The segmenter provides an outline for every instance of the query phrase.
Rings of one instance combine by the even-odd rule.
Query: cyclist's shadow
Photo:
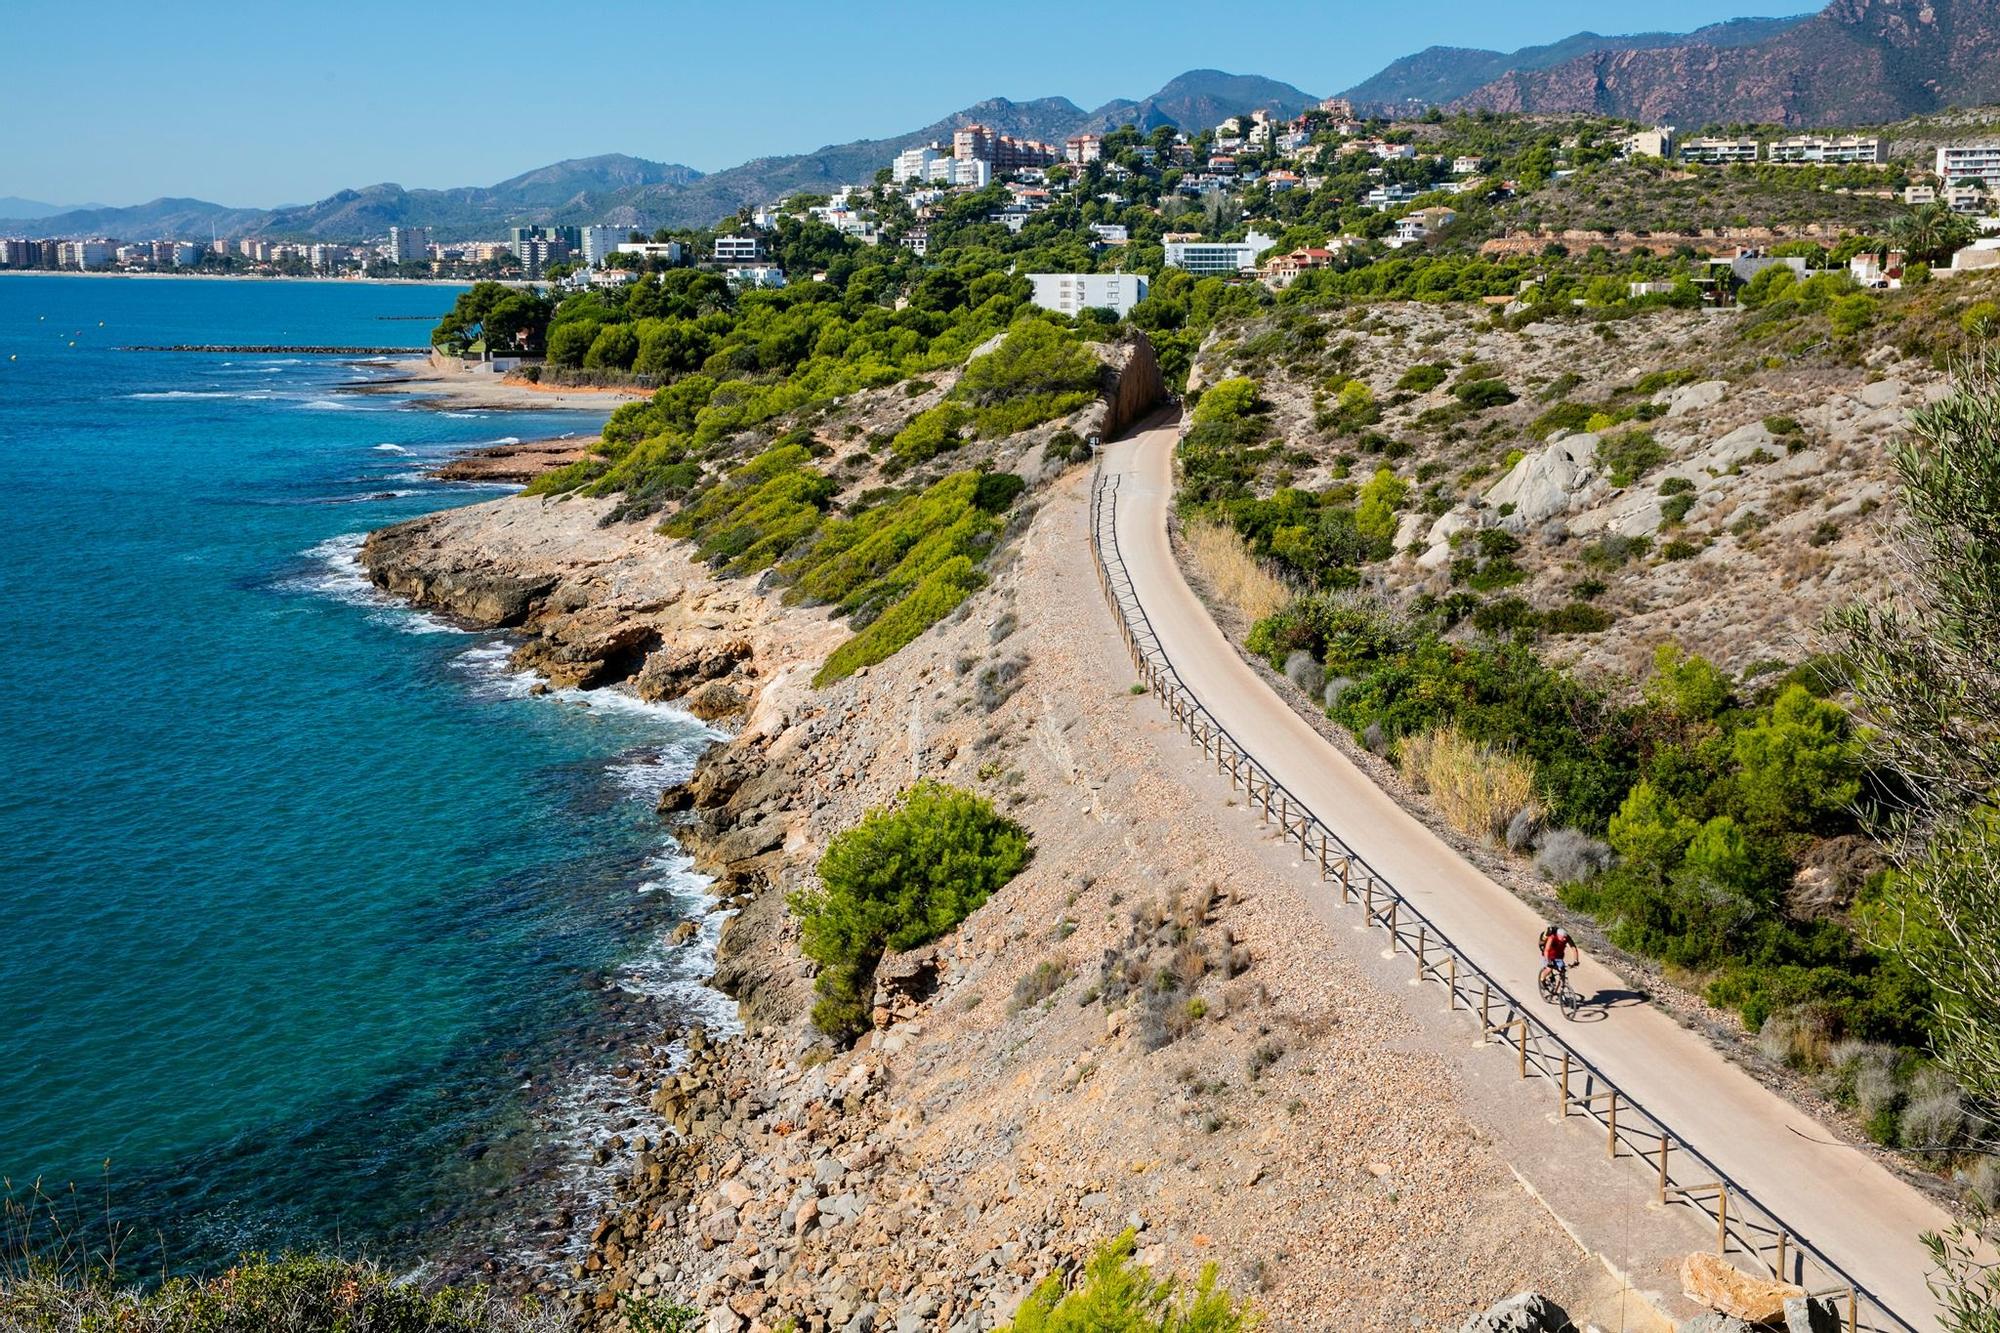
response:
[[[1604,1022],[1612,1009],[1644,1004],[1648,998],[1645,993],[1628,989],[1604,988],[1583,997],[1575,1015],[1574,1022]]]

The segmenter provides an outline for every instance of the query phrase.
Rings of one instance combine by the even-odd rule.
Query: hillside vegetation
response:
[[[1942,366],[2000,331],[1991,281],[1956,279],[1885,294],[1857,292],[1842,274],[1799,280],[1787,269],[1752,284],[1742,311],[1724,316],[1641,309],[1620,293],[1561,317],[1469,318],[1441,305],[1338,305],[1325,290],[1287,297],[1277,314],[1228,323],[1204,354],[1180,451],[1182,521],[1225,526],[1292,590],[1288,605],[1254,619],[1246,643],[1366,746],[1388,756],[1466,837],[1520,854],[1613,946],[1651,959],[1739,1018],[1768,1056],[1811,1072],[1885,1143],[1923,1149],[1968,1142],[1970,1121],[1937,1114],[1941,1084],[1922,1059],[1937,1035],[1938,996],[1883,926],[1899,900],[1888,853],[1872,832],[1902,788],[1845,710],[1846,662],[1810,649],[1819,615],[1892,586],[1893,444],[1909,407],[1944,390]]]

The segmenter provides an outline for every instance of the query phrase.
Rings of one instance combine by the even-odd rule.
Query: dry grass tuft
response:
[[[1520,812],[1537,806],[1534,767],[1528,758],[1491,748],[1467,737],[1453,725],[1401,740],[1398,750],[1398,768],[1407,782],[1428,793],[1453,828],[1471,837],[1489,840],[1502,837],[1508,825]]]
[[[1291,599],[1291,589],[1255,558],[1232,527],[1206,518],[1194,517],[1183,523],[1183,540],[1190,560],[1215,595],[1253,622],[1276,613]]]

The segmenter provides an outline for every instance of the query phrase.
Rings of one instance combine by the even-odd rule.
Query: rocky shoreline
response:
[[[440,481],[527,484],[544,473],[566,466],[588,456],[595,441],[593,437],[566,437],[497,444],[463,452],[428,473],[429,478]]]

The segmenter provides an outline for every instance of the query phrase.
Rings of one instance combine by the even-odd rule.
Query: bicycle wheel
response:
[[[1558,998],[1558,988],[1560,983],[1556,974],[1553,969],[1545,967],[1540,973],[1538,979],[1538,988],[1543,999],[1547,1002],[1555,1003]]]
[[[1566,1019],[1574,1020],[1581,1003],[1581,998],[1578,992],[1565,982],[1562,988],[1560,1000],[1562,1009]]]

